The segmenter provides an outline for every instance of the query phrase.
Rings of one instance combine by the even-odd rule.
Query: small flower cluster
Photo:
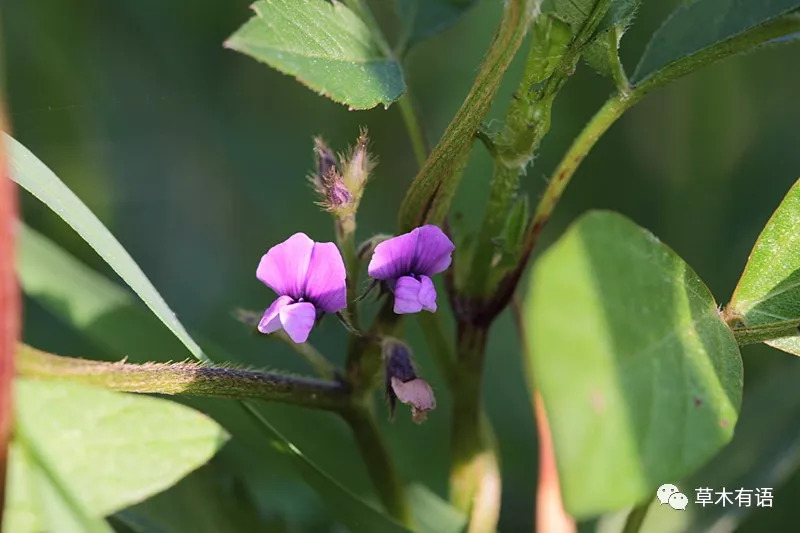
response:
[[[277,293],[278,297],[264,313],[258,326],[259,331],[267,334],[283,329],[295,343],[305,342],[316,321],[325,313],[337,313],[347,306],[346,271],[342,257],[335,243],[316,243],[303,233],[296,233],[284,242],[272,247],[262,258],[257,269],[257,278]],[[436,290],[430,277],[449,268],[454,245],[441,229],[432,225],[425,225],[405,234],[383,241],[375,247],[368,268],[369,275],[385,285],[394,295],[394,312],[398,314],[416,313],[423,310],[436,312]]]
[[[339,248],[333,242],[316,242],[303,233],[296,233],[283,242],[272,247],[261,259],[256,272],[257,278],[277,293],[277,297],[261,316],[256,329],[267,335],[282,330],[294,343],[305,343],[318,320],[325,314],[337,314],[349,329],[361,335],[340,312],[348,306],[347,269]],[[431,277],[446,270],[451,264],[454,245],[441,229],[433,225],[424,225],[408,233],[390,238],[376,235],[359,248],[358,259],[364,261],[371,251],[367,274],[373,279],[370,289],[378,285],[394,295],[393,310],[397,315],[437,310],[437,294]],[[348,154],[336,156],[319,138],[315,142],[316,170],[310,180],[319,198],[318,204],[333,215],[338,241],[351,243],[356,227],[355,215],[374,163],[368,152],[366,131],[362,130],[358,140]],[[400,340],[384,337],[374,339],[381,344],[386,382],[386,394],[392,416],[398,401],[411,407],[413,421],[424,421],[427,411],[435,409],[436,401],[431,385],[417,376],[410,349]],[[348,302],[353,306],[360,298]]]

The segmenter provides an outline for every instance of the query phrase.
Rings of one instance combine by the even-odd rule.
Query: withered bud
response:
[[[320,180],[329,173],[330,169],[338,170],[336,159],[334,154],[321,138],[318,137],[314,139],[315,145],[314,150],[317,167],[316,175],[316,179]]]
[[[318,170],[308,178],[319,197],[318,205],[327,211],[338,214],[353,213],[355,206],[352,195],[345,184],[339,172],[334,154],[320,138],[316,138],[314,151]]]
[[[368,149],[368,138],[367,131],[365,128],[361,130],[358,140],[346,158],[342,157],[343,165],[344,182],[353,195],[358,199],[360,199],[371,171],[376,164],[369,154]]]
[[[417,376],[410,351],[405,344],[395,339],[386,339],[383,343],[383,354],[385,366],[386,384],[386,395],[389,405],[390,415],[393,419],[397,400],[411,407],[413,422],[422,423],[427,417],[427,411],[435,409],[436,403],[434,392],[428,383]]]

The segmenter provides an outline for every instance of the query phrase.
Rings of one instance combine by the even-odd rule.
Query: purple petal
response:
[[[421,311],[423,307],[419,300],[418,296],[421,288],[421,283],[417,280],[408,276],[402,276],[397,281],[394,288],[394,313],[401,314],[415,313]]]
[[[346,306],[346,272],[344,263],[337,246],[333,243],[316,243],[313,248],[309,265],[304,294],[305,297],[312,301],[317,308],[330,313],[337,312]]]
[[[414,259],[411,266],[411,272],[417,275],[422,275],[431,276],[447,269],[451,262],[451,255],[455,247],[451,240],[444,233],[439,227],[432,225],[426,225],[413,230],[418,233]]]
[[[296,233],[282,243],[272,247],[262,258],[257,269],[257,278],[267,285],[280,295],[289,295],[295,300],[300,298],[306,282],[306,274],[315,242],[302,233]]]
[[[276,299],[264,313],[258,325],[258,330],[262,333],[269,334],[281,329],[282,325],[279,316],[281,309],[293,302],[292,298],[284,295]]]
[[[368,269],[369,276],[381,280],[390,280],[411,273],[410,269],[417,244],[417,229],[409,233],[394,237],[380,243],[375,247]]]
[[[418,300],[425,311],[435,312],[437,309],[436,299],[437,295],[433,282],[428,276],[420,276],[420,289],[418,295]]]
[[[280,318],[283,328],[292,340],[296,343],[302,343],[306,341],[310,332],[314,325],[316,317],[316,310],[313,304],[309,302],[302,302],[284,306],[280,311]]]

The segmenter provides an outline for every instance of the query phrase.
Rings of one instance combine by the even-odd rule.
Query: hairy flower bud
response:
[[[383,343],[383,352],[386,380],[386,395],[390,411],[390,417],[393,417],[397,400],[411,407],[413,422],[420,423],[426,419],[427,411],[435,409],[436,402],[433,390],[427,382],[417,376],[410,351],[405,344],[395,339],[386,339]]]
[[[366,129],[362,129],[355,145],[352,149],[348,158],[343,163],[343,167],[344,181],[347,187],[356,198],[359,200],[369,177],[369,174],[374,167],[374,162],[371,158],[368,152],[368,138]]]

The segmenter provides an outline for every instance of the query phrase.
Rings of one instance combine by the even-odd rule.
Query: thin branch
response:
[[[342,411],[350,406],[348,388],[344,383],[265,372],[232,368],[214,367],[192,362],[131,364],[123,361],[111,363],[66,357],[48,353],[20,344],[17,351],[18,374],[28,378],[45,379],[64,379],[124,392],[176,395],[259,399],[335,411]]]

